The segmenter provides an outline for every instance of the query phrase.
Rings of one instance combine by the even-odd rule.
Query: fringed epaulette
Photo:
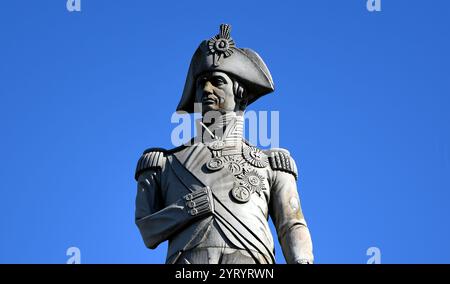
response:
[[[270,165],[273,170],[277,170],[286,172],[291,174],[294,175],[295,179],[299,178],[298,177],[298,173],[296,165],[288,150],[277,148],[270,150],[269,161]]]
[[[135,175],[135,179],[138,180],[139,175],[144,171],[150,169],[161,169],[163,166],[165,158],[165,154],[166,150],[161,148],[150,148],[146,150],[145,150],[141,157],[140,158],[137,164]]]

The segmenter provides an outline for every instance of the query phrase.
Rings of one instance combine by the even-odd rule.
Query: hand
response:
[[[201,216],[213,214],[214,210],[213,201],[211,189],[208,186],[206,187],[186,195],[182,198],[185,200],[185,207],[188,213],[192,216]]]

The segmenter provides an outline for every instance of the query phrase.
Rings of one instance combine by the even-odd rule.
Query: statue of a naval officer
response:
[[[296,185],[297,173],[296,164],[286,149],[261,150],[249,144],[243,137],[243,112],[246,106],[275,89],[268,69],[258,54],[251,49],[237,48],[230,35],[230,25],[220,25],[220,34],[201,43],[192,58],[182,97],[177,110],[189,113],[196,111],[195,104],[200,105],[203,116],[199,135],[188,144],[169,150],[158,148],[147,149],[138,162],[135,177],[138,182],[136,202],[136,223],[147,247],[152,249],[168,239],[169,244],[166,262],[186,264],[223,264],[227,263],[250,264],[271,264],[275,262],[273,240],[268,224],[268,216],[272,217],[285,258],[287,263],[313,263],[311,238],[301,208]],[[212,112],[219,115],[209,116]]]

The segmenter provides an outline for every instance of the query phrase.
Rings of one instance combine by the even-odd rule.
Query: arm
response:
[[[277,231],[279,241],[281,245],[283,253],[288,264],[303,263],[313,263],[313,257],[311,236],[302,211],[300,201],[297,190],[296,179],[297,174],[294,161],[288,155],[287,158],[293,167],[275,168],[273,182],[271,192],[270,213]]]
[[[137,177],[137,188],[135,218],[135,222],[140,231],[145,244],[149,248],[154,249],[162,242],[168,239],[175,233],[182,229],[191,222],[212,212],[211,203],[211,193],[209,189],[205,188],[184,196],[169,206],[164,207],[164,203],[161,196],[161,188],[160,184],[161,176],[161,168],[155,167],[153,163],[153,167],[148,169],[140,168]],[[163,164],[159,163],[160,167]],[[151,165],[152,163],[146,163]]]

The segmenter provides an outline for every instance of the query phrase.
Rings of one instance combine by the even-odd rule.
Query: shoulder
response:
[[[261,150],[250,144],[247,140],[243,139],[244,144],[245,144],[251,148],[256,150],[256,151],[264,154],[260,156],[260,160],[266,160],[269,165],[273,171],[280,171],[288,173],[293,175],[297,180],[298,176],[298,172],[296,164],[290,153],[287,149],[279,148],[273,148],[266,150]],[[245,157],[245,152],[244,155]]]
[[[186,146],[181,146],[169,150],[162,148],[149,148],[144,151],[139,159],[137,163],[135,174],[135,179],[138,180],[140,174],[147,170],[154,170],[163,169],[166,161],[166,157],[171,154],[181,150]]]
[[[274,148],[264,151],[268,157],[269,163],[272,170],[277,171],[281,171],[289,173],[293,175],[297,180],[298,176],[298,172],[296,164],[290,153],[287,149],[279,148]]]
[[[138,180],[140,174],[145,171],[147,170],[154,169],[160,169],[163,167],[165,160],[165,154],[168,150],[161,148],[147,148],[142,154],[137,163],[135,174],[135,179]]]

